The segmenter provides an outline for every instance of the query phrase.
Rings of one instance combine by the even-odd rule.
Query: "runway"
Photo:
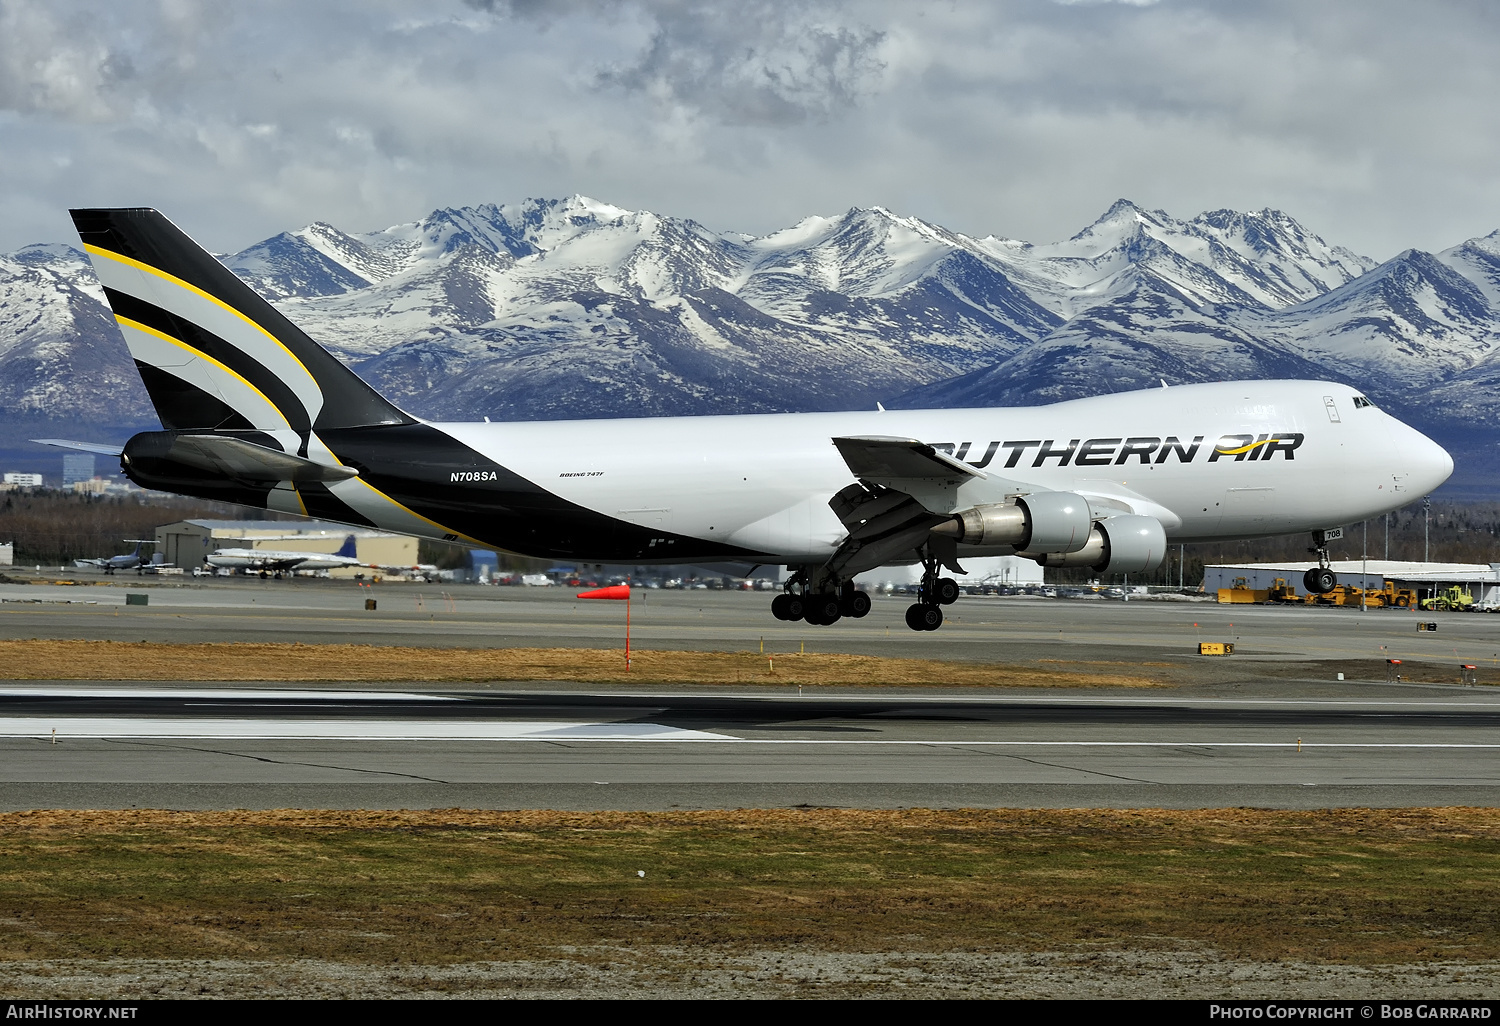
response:
[[[235,687],[12,685],[0,692],[0,807],[333,808],[485,808],[646,809],[814,806],[897,807],[1136,807],[1493,805],[1500,801],[1500,696],[1486,688],[1270,683],[1195,687],[1148,694],[1090,691],[788,693],[786,688],[734,692],[496,690],[391,692]]]

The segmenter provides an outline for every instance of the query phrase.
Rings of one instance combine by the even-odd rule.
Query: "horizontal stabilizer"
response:
[[[115,445],[50,438],[46,439],[30,439],[35,443],[58,447],[73,449],[103,455],[119,457],[124,449],[121,445]]]
[[[177,435],[166,456],[171,460],[231,478],[249,481],[291,481],[299,483],[319,481],[338,481],[358,476],[358,471],[351,467],[325,465],[297,456],[255,444],[242,439],[218,435]]]
[[[916,439],[885,436],[850,436],[831,439],[852,471],[858,479],[877,481],[893,479],[949,481],[959,482],[988,477],[985,473]]]

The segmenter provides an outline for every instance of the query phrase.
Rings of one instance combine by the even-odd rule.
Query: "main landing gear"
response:
[[[798,571],[787,583],[787,591],[773,599],[771,609],[777,619],[788,621],[803,620],[812,625],[831,625],[843,617],[862,618],[869,613],[872,602],[866,593],[855,590],[852,580],[840,583],[829,582],[829,586],[815,591],[809,588],[805,572]]]
[[[1307,551],[1317,554],[1318,566],[1310,569],[1304,574],[1304,586],[1310,594],[1327,594],[1337,587],[1337,576],[1329,567],[1328,542],[1342,537],[1342,528],[1324,531],[1312,531],[1314,546]]]
[[[923,560],[924,571],[918,594],[918,601],[907,609],[905,616],[908,627],[915,631],[935,631],[942,625],[944,617],[941,606],[952,604],[959,595],[959,587],[952,578],[938,576],[939,560],[927,554]]]

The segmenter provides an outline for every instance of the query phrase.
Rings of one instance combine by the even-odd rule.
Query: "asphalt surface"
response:
[[[1500,801],[1500,694],[1485,687],[1275,682],[1127,694],[1105,691],[789,693],[769,689],[710,693],[525,689],[392,692],[239,687],[180,688],[26,683],[0,692],[0,808],[418,808],[422,807],[632,809],[816,806],[901,807],[1284,807],[1492,805]]]
[[[796,650],[1004,662],[1080,656],[1091,659],[1151,660],[1186,657],[1203,641],[1234,641],[1237,662],[1403,658],[1455,666],[1462,661],[1500,667],[1500,615],[1300,607],[1222,606],[1212,602],[1069,600],[1022,597],[964,597],[946,609],[947,621],[936,633],[912,633],[902,619],[910,597],[877,595],[870,616],[825,627],[776,621],[769,613],[771,592],[648,591],[632,602],[632,642],[639,648],[700,650]],[[352,582],[256,580],[168,583],[126,575],[101,586],[0,585],[0,639],[67,638],[173,642],[286,641],[454,647],[617,647],[623,641],[623,603],[576,600],[575,589],[384,584],[361,588]],[[131,590],[148,596],[147,606],[125,604]],[[1438,622],[1437,633],[1417,632],[1418,622]],[[365,611],[365,599],[376,598],[377,610]]]
[[[397,808],[438,807],[644,809],[794,806],[1284,807],[1500,804],[1500,688],[1384,684],[1386,657],[1445,673],[1463,662],[1500,666],[1500,616],[1238,606],[1196,602],[961,598],[940,632],[913,634],[901,620],[909,598],[878,597],[870,617],[823,628],[774,621],[765,592],[650,591],[632,605],[633,644],[640,648],[836,652],[1018,663],[1093,661],[1161,668],[1179,686],[1149,690],[965,689],[639,691],[542,682],[459,688],[394,683],[350,689],[301,686],[16,682],[0,695],[0,808]],[[312,581],[157,581],[124,576],[97,585],[0,585],[0,639],[343,642],[441,647],[616,647],[623,641],[622,603],[578,601],[570,590]],[[1217,661],[1193,655],[1200,640],[1234,641],[1237,654]],[[131,591],[149,594],[148,606],[125,604]]]

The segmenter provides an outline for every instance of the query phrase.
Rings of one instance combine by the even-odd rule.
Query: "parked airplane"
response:
[[[409,415],[388,402],[153,209],[90,209],[71,214],[164,427],[132,437],[120,453],[123,472],[145,487],[560,560],[634,564],[786,565],[792,572],[772,614],[820,625],[869,612],[869,599],[851,585],[855,574],[889,563],[922,563],[924,583],[906,618],[913,630],[936,630],[959,589],[942,568],[958,570],[964,557],[1020,553],[1049,566],[1088,566],[1101,573],[1153,571],[1170,543],[1311,532],[1319,563],[1304,581],[1313,592],[1335,587],[1326,545],[1341,526],[1399,508],[1441,484],[1453,471],[1449,453],[1345,385],[1314,381],[1226,382],[1109,395],[1039,407],[519,423],[431,423]]]
[[[112,574],[119,570],[140,569],[143,565],[144,561],[141,555],[142,546],[155,544],[154,539],[123,539],[127,542],[136,542],[136,547],[133,553],[123,554],[105,558],[83,558],[74,560],[75,566],[79,568],[93,567],[102,569],[107,574]],[[168,566],[171,564],[155,564],[160,567]]]
[[[356,538],[351,533],[337,552],[331,554],[301,551],[284,551],[250,548],[221,548],[204,557],[206,563],[219,568],[242,569],[276,573],[307,570],[322,570],[363,565],[356,556]]]

